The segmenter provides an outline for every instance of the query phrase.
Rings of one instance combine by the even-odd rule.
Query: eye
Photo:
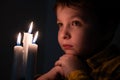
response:
[[[81,27],[82,23],[81,25],[81,22],[76,20],[77,21],[73,21],[72,24],[72,26],[76,26]]]
[[[57,24],[59,28],[63,26],[63,24],[61,23],[57,23]]]

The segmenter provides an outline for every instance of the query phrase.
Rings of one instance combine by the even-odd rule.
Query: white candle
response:
[[[36,66],[37,53],[38,45],[35,43],[37,39],[38,35],[38,30],[35,35],[33,40],[33,44],[31,44],[29,45],[28,54],[27,67],[27,80],[34,80],[34,76],[36,72],[36,69],[35,71],[36,67],[35,64]]]
[[[17,40],[17,44],[18,45],[14,46],[14,58],[13,71],[12,80],[17,80],[21,78],[22,78],[22,74],[21,70],[22,72],[23,59],[23,47],[19,44],[21,44],[21,33],[19,33],[18,36]]]
[[[13,73],[14,73],[12,78],[14,78],[11,80],[22,80],[20,79],[24,80],[22,79],[29,80],[33,80],[35,72],[36,67],[35,64],[36,66],[37,53],[38,45],[35,43],[37,39],[38,35],[38,30],[36,33],[34,37],[34,40],[33,38],[33,34],[31,34],[32,32],[33,22],[31,22],[30,27],[28,31],[29,32],[24,32],[23,41],[23,47],[20,45],[21,41],[21,33],[19,33],[19,36],[17,42],[18,45],[14,47],[15,56],[14,65],[14,69]]]
[[[23,59],[24,57],[23,61],[24,59],[24,64],[25,68],[26,68],[27,62],[28,50],[29,45],[32,44],[33,34],[31,34],[33,25],[33,22],[31,22],[30,27],[28,31],[29,32],[25,32],[23,38],[23,46],[24,52]],[[26,69],[25,69],[25,70],[26,70]]]

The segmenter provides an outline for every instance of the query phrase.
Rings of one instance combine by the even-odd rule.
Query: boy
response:
[[[55,7],[56,14],[57,18],[57,23],[59,27],[58,36],[58,41],[61,47],[65,54],[64,55],[60,57],[58,61],[56,61],[55,66],[47,73],[39,77],[37,80],[66,80],[64,79],[71,80],[116,80],[120,79],[120,54],[117,47],[114,45],[110,44],[114,35],[116,29],[119,21],[118,12],[108,4],[106,5],[97,0],[96,1],[90,0],[57,0]]]

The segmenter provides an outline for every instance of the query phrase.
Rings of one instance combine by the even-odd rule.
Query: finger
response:
[[[64,74],[63,73],[63,69],[59,66],[55,66],[55,68],[60,75],[63,76]]]
[[[55,66],[62,66],[62,62],[59,60],[55,62]]]

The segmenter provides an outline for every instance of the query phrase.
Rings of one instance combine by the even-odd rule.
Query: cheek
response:
[[[85,47],[87,44],[86,39],[86,35],[84,31],[81,31],[77,32],[77,33],[73,35],[73,40],[72,40],[75,45],[75,49],[77,49],[77,51],[81,51],[85,49]]]
[[[73,40],[76,44],[80,44],[79,45],[83,43],[85,36],[83,31],[80,31],[76,32],[73,36]]]

